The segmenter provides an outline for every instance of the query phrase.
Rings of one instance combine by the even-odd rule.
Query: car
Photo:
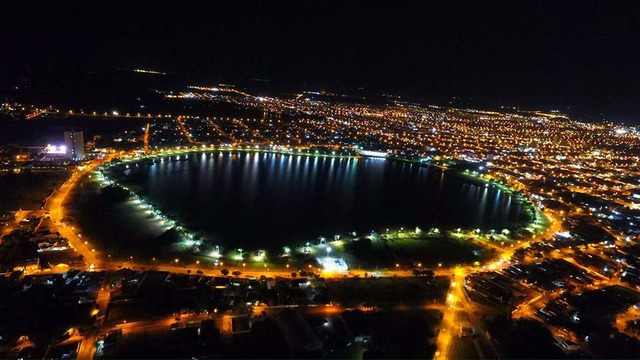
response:
[[[558,337],[554,337],[554,345],[558,346],[563,352],[567,353],[567,354],[576,352],[580,350],[580,349],[579,345],[569,340],[560,338]]]
[[[473,328],[470,323],[466,322],[462,322],[460,326],[459,336],[462,337],[471,337],[475,335],[475,332]]]

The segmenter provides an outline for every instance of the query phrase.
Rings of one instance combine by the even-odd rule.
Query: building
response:
[[[313,353],[322,350],[323,344],[309,324],[296,309],[291,308],[275,314],[274,319],[278,329],[285,341],[290,351],[296,354]]]
[[[346,272],[349,268],[347,263],[344,258],[340,258],[332,257],[326,256],[328,257],[318,257],[316,258],[321,267],[326,271],[339,272]]]
[[[84,150],[83,131],[65,131],[64,135],[66,150],[66,157],[67,157],[73,160],[80,160],[84,158]]]

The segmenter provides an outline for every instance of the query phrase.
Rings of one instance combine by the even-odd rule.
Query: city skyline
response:
[[[575,1],[474,2],[428,3],[411,1],[395,4],[372,2],[249,1],[245,2],[189,3],[179,6],[167,1],[152,6],[104,2],[52,3],[28,2],[9,6],[3,15],[4,66],[0,69],[0,84],[10,96],[28,95],[30,90],[46,91],[43,81],[62,86],[76,97],[88,90],[80,85],[111,69],[148,69],[165,73],[184,82],[198,81],[205,85],[223,82],[239,83],[289,91],[302,89],[354,93],[360,88],[369,93],[386,93],[443,105],[453,101],[484,107],[511,106],[560,110],[580,119],[637,123],[640,110],[637,106],[638,19],[634,17],[631,2]],[[30,24],[23,32],[19,24]]]
[[[22,2],[4,6],[0,15],[0,304],[0,358],[85,359],[185,358],[426,359],[638,359],[640,352],[640,99],[638,70],[640,19],[631,3],[596,1],[387,2],[375,1],[246,1],[210,2]]]

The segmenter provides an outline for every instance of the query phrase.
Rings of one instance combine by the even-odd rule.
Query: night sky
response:
[[[587,114],[593,118],[602,112],[609,120],[640,122],[640,14],[637,2],[607,1],[443,1],[439,3],[428,1],[235,1],[197,2],[121,1],[22,1],[20,6],[3,4],[0,17],[0,94],[20,82],[31,81],[47,72],[60,72],[72,78],[75,72],[113,68],[150,68],[175,74],[194,83],[264,79],[292,89],[320,89],[338,91],[359,89],[403,95],[416,100],[439,101],[453,97],[480,99],[480,104],[514,105],[563,109],[580,117]]]

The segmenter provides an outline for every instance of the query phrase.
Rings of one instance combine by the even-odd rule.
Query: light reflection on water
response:
[[[125,166],[115,166],[109,170],[112,177],[137,190],[145,199],[168,215],[176,217],[191,230],[229,246],[240,246],[249,248],[274,247],[352,231],[366,232],[404,226],[410,227],[469,228],[500,229],[511,226],[520,218],[520,204],[493,186],[487,186],[436,168],[422,167],[414,164],[370,159],[342,159],[266,153],[238,153],[218,152],[175,156],[152,162],[144,162],[130,168],[125,176]],[[149,214],[128,215],[111,219],[98,211],[94,219],[90,213],[82,220],[94,227],[137,229],[159,223]],[[165,226],[155,231],[149,230],[133,235],[123,231],[116,236],[136,238],[161,234]],[[141,221],[151,222],[141,225]]]

